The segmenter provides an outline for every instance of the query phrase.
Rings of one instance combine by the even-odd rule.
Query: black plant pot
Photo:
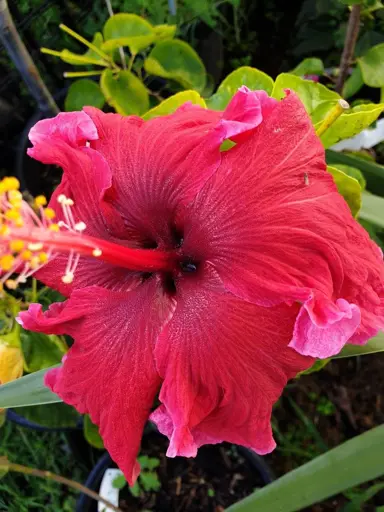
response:
[[[261,483],[262,487],[272,482],[275,478],[273,472],[264,459],[251,450],[238,446],[236,448],[238,453],[247,461],[252,470],[258,475],[258,479]],[[90,473],[84,485],[95,492],[99,493],[100,486],[104,475],[107,469],[112,468],[116,468],[117,466],[111,458],[107,451],[98,461]],[[97,502],[84,494],[80,494],[77,503],[75,512],[97,512]]]

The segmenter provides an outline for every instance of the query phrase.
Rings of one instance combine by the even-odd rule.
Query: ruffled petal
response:
[[[112,185],[111,171],[106,161],[102,155],[86,146],[86,141],[95,140],[98,136],[96,126],[88,115],[83,112],[60,114],[54,118],[38,122],[30,131],[30,139],[34,146],[28,150],[29,155],[43,162],[62,166],[64,173],[62,181],[53,194],[49,204],[57,214],[56,222],[61,221],[68,223],[57,197],[63,194],[75,202],[71,209],[75,222],[83,221],[86,225],[86,234],[119,243],[127,244],[126,240],[120,239],[125,233],[124,223],[118,211],[103,198]],[[67,255],[59,255],[35,275],[48,286],[59,290],[63,294],[68,296],[72,289],[94,285],[105,286],[114,290],[130,290],[138,280],[137,274],[88,258],[82,258],[76,272],[74,281],[70,284],[64,284],[61,279],[64,274],[68,259]]]
[[[349,303],[343,299],[338,299],[335,303],[322,299],[315,301],[312,297],[302,307],[296,321],[293,336],[289,346],[297,350],[299,353],[319,358],[326,358],[339,353],[346,342],[355,333],[361,322],[361,314],[358,306]],[[317,308],[319,315],[315,314]]]
[[[67,403],[74,406],[80,413],[90,414],[92,421],[100,427],[100,432],[107,449],[124,473],[128,481],[133,484],[139,472],[139,466],[136,460],[144,425],[148,418],[153,401],[161,382],[153,362],[153,349],[158,334],[171,315],[174,305],[162,293],[155,279],[150,279],[132,294],[113,293],[98,287],[76,290],[65,303],[52,305],[47,312],[43,313],[40,305],[31,305],[28,311],[19,314],[19,320],[25,328],[41,332],[71,335],[76,341],[65,357],[62,368],[49,371],[45,383]]]
[[[330,321],[321,333],[329,338],[329,344],[320,343],[315,323],[310,329],[297,326],[294,348],[306,347],[305,352],[322,358],[332,355],[334,351],[362,329],[367,333],[367,326],[374,315],[376,327],[383,328],[384,268],[379,251],[366,232],[353,218],[347,205],[337,190],[330,174],[326,172],[324,150],[298,97],[292,92],[277,105],[246,141],[224,153],[221,166],[199,193],[186,213],[184,221],[184,250],[196,261],[208,261],[213,264],[228,290],[243,299],[264,306],[298,301],[304,304],[312,298],[315,302],[321,297],[328,299],[313,306],[318,310],[325,304],[331,303],[331,307],[339,309],[337,301],[341,298],[361,310],[361,325],[356,327],[357,313],[355,307],[346,329],[347,316],[343,316],[342,325]],[[299,322],[307,317],[304,309]],[[297,335],[306,337],[298,341]]]
[[[170,438],[168,456],[195,456],[198,447],[204,444],[226,441],[247,446],[262,454],[268,453],[275,447],[270,424],[271,408],[280,395],[288,379],[310,366],[313,362],[312,358],[302,356],[288,347],[299,306],[282,305],[266,308],[242,301],[226,291],[211,266],[207,265],[198,272],[177,282],[177,306],[172,318],[160,335],[155,350],[155,360],[160,375],[164,380],[160,394],[161,406],[150,416],[160,430]]]
[[[125,219],[125,225],[131,238],[166,245],[174,236],[173,223],[178,211],[193,198],[207,180],[217,169],[221,161],[220,145],[224,140],[252,130],[260,124],[263,118],[262,106],[265,102],[264,93],[241,90],[234,98],[223,113],[209,110],[193,105],[186,105],[171,115],[157,118],[144,122],[134,117],[124,118],[116,114],[104,114],[96,109],[90,108],[84,109],[92,118],[98,130],[99,138],[91,142],[91,146],[105,157],[111,167],[113,175],[114,195],[110,196],[112,201],[117,204]]]

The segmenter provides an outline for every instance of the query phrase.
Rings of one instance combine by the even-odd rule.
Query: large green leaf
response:
[[[60,363],[66,348],[62,341],[58,336],[28,331],[21,328],[20,337],[22,350],[24,358],[24,367],[27,372],[31,373],[48,368],[56,364]]]
[[[105,24],[103,31],[105,41],[102,47],[103,51],[111,51],[119,47],[127,46],[132,54],[136,54],[141,50],[146,48],[154,42],[156,35],[151,24],[141,17],[134,14],[120,13],[110,17]]]
[[[355,218],[360,210],[361,206],[361,202],[362,190],[360,185],[358,181],[341,170],[337,167],[327,166],[327,170],[332,176],[339,192],[344,198],[350,208],[352,214]]]
[[[157,42],[169,39],[172,39],[175,35],[177,27],[178,26],[174,25],[160,24],[162,25],[157,25],[153,27],[156,39]]]
[[[364,192],[362,198],[362,209],[361,207],[360,217],[364,220],[368,221],[384,229],[384,198],[371,194],[367,192]]]
[[[356,94],[361,88],[364,84],[362,74],[359,66],[356,66],[353,70],[351,75],[345,82],[342,94],[345,99],[347,99]]]
[[[324,147],[327,148],[344,139],[350,138],[358,134],[364,129],[369,127],[379,116],[384,110],[384,104],[375,104],[371,103],[356,106],[342,114],[326,131],[321,137]],[[319,122],[315,128],[319,126]]]
[[[295,512],[343,491],[349,488],[379,477],[384,474],[383,454],[384,432],[384,424],[356,437],[327,452],[298,468],[288,473],[274,482],[259,490],[255,491],[252,495],[233,505],[226,510],[229,512]]]
[[[181,84],[185,88],[190,88],[202,92],[206,84],[206,71],[203,63],[200,58],[190,45],[178,39],[160,41],[151,51],[144,63],[145,70],[150,74],[174,80]]]
[[[65,110],[68,111],[82,110],[83,106],[93,106],[100,109],[104,106],[105,100],[104,96],[98,84],[91,80],[87,79],[81,79],[72,83],[68,91],[65,101]]]
[[[72,407],[63,403],[50,403],[50,404],[30,406],[26,407],[19,407],[15,412],[26,419],[41,426],[51,428],[75,428],[79,420],[80,414]]]
[[[121,71],[116,77],[109,68],[103,72],[100,81],[100,86],[108,104],[112,106],[117,112],[123,115],[128,115],[133,114],[140,115],[147,111],[149,107],[149,97],[147,89],[141,81],[131,72],[126,70]]]
[[[366,181],[363,174],[359,169],[355,167],[342,164],[338,164],[334,166],[332,166],[340,170],[349,176],[356,179],[359,183],[362,191],[365,190],[366,186]]]
[[[6,384],[0,386],[0,408],[12,408],[24,406],[37,405],[56,402],[61,402],[61,399],[54,393],[49,390],[44,384],[44,377],[48,370],[46,369],[31,374]]]
[[[324,68],[323,61],[318,58],[306,58],[295,67],[295,68],[289,72],[297,76],[311,75],[322,75],[324,72]]]
[[[357,60],[358,64],[360,67],[364,83],[371,87],[380,87],[384,86],[384,42],[369,49],[367,53],[362,57]]]
[[[285,89],[291,89],[297,94],[304,105],[314,124],[322,121],[326,115],[335,105],[340,98],[340,97],[337,93],[330,90],[321,84],[309,80],[305,80],[297,76],[291,74],[283,73],[278,76],[273,87],[272,96],[280,100],[286,96]]]
[[[94,447],[98,449],[104,449],[104,444],[102,439],[100,435],[98,426],[93,423],[88,415],[84,415],[84,420],[83,427],[84,431],[84,435],[89,444]]]
[[[191,90],[189,91],[184,91],[176,94],[166,99],[143,115],[143,119],[148,120],[152,118],[169,114],[173,113],[175,110],[185,103],[189,102],[193,104],[202,106],[202,107],[206,108],[206,104],[204,100],[196,91]]]
[[[263,90],[270,94],[271,94],[273,87],[273,81],[271,77],[256,68],[245,66],[237,69],[228,75],[219,86],[217,92],[212,96],[206,100],[208,108],[215,110],[224,110],[233,96],[241,86],[245,85],[252,90]]]
[[[375,337],[370,340],[364,345],[356,345],[348,344],[344,346],[340,353],[332,358],[342,358],[362,355],[371,354],[384,351],[384,333],[380,331]]]

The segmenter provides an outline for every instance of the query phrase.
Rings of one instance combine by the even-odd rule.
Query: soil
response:
[[[384,392],[384,353],[379,354],[333,360],[320,372],[302,377],[288,386],[274,413],[274,421],[284,439],[291,439],[282,447],[277,439],[278,449],[265,459],[279,476],[306,462],[312,457],[376,426],[384,423],[384,406],[383,402]],[[346,496],[338,496],[305,510],[308,512],[338,512],[347,501]],[[298,405],[318,431],[319,437],[316,441],[298,416],[292,403]],[[380,493],[375,497],[374,505],[365,505],[361,510],[365,512],[374,512],[375,506],[384,505],[384,494]],[[308,459],[292,452],[298,449],[308,453]]]
[[[137,512],[145,510],[152,510],[158,512],[223,512],[225,508],[252,493],[255,489],[263,485],[261,477],[249,461],[240,454],[236,447],[225,443],[221,445],[207,446],[200,449],[196,459],[190,459],[178,457],[172,459],[165,456],[169,440],[157,434],[151,434],[144,437],[141,454],[159,458],[160,464],[156,471],[162,486],[159,491],[146,493],[140,498],[134,498],[126,486],[120,493],[120,508],[125,512]]]

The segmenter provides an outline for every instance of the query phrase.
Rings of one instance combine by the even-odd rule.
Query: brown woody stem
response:
[[[339,72],[335,88],[336,92],[341,94],[347,77],[352,58],[353,58],[355,47],[360,27],[360,22],[361,4],[356,4],[352,6],[348,22],[343,52],[341,58]]]
[[[120,508],[117,507],[90,489],[79,483],[48,471],[41,470],[9,462],[8,460],[4,461],[2,459],[0,463],[0,468],[9,469],[7,470],[29,475],[52,480],[60,484],[63,484],[85,494],[94,499],[103,503],[107,507],[116,512],[122,512]]]

